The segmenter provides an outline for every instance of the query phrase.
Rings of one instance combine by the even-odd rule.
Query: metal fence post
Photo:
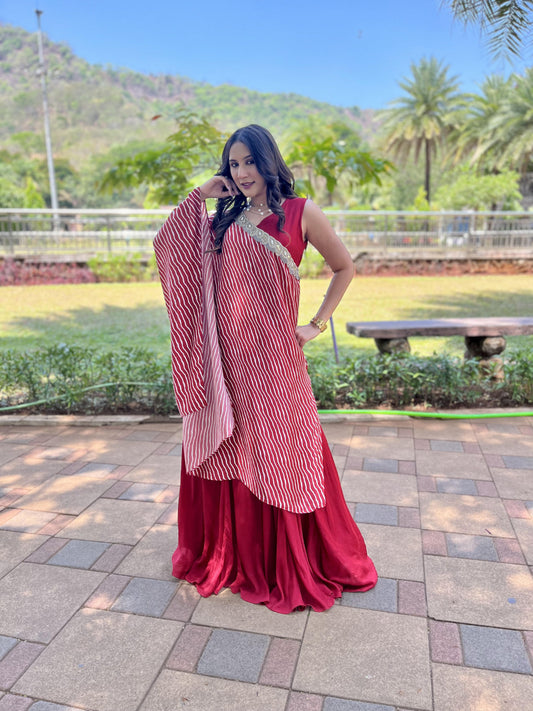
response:
[[[108,254],[111,254],[112,250],[111,230],[110,221],[110,217],[108,214],[106,217],[107,244],[107,248]]]

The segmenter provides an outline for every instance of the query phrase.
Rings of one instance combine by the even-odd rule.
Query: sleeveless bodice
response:
[[[303,236],[302,229],[302,216],[306,201],[306,198],[294,198],[285,200],[282,206],[286,217],[283,231],[279,232],[277,228],[278,216],[273,213],[264,218],[257,226],[278,240],[282,245],[288,249],[296,265],[300,264],[305,249],[307,244]]]

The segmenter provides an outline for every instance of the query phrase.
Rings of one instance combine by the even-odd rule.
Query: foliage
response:
[[[178,75],[145,75],[128,70],[92,65],[75,55],[68,46],[52,42],[43,34],[44,52],[47,69],[52,142],[55,154],[67,158],[80,174],[93,155],[107,153],[114,145],[138,141],[160,145],[171,132],[173,124],[172,115],[177,107],[184,105],[192,112],[208,116],[212,124],[223,132],[254,121],[267,126],[279,137],[293,122],[314,115],[324,116],[330,121],[342,119],[354,128],[361,125],[357,107],[346,109],[294,94],[263,93],[228,85],[213,86],[203,82],[196,82]],[[34,34],[8,25],[0,25],[0,138],[7,146],[10,136],[28,131],[42,137],[42,99],[39,85],[37,48]],[[372,131],[371,112],[363,112],[368,134]],[[21,144],[12,140],[8,148],[14,152],[21,152]],[[155,114],[163,114],[157,123],[150,120]]]
[[[405,92],[403,96],[391,103],[389,108],[378,114],[383,120],[383,142],[386,150],[390,151],[403,164],[412,152],[417,163],[420,155],[424,153],[425,169],[425,177],[424,186],[427,199],[431,204],[431,160],[457,123],[464,97],[458,91],[457,77],[448,77],[448,69],[433,57],[429,59],[424,58],[417,64],[411,64],[412,77],[399,82],[400,88]]]
[[[412,207],[408,208],[414,211],[430,211],[430,206],[427,198],[425,189],[421,185],[414,199]]]
[[[143,260],[143,255],[136,253],[131,254],[99,255],[88,260],[88,266],[95,277],[97,282],[110,282],[114,283],[123,282],[139,282],[154,279],[156,276],[156,271],[155,256],[152,255],[147,265]]]
[[[74,263],[38,263],[12,259],[0,259],[0,286],[51,284],[77,284],[94,282],[95,278],[89,269]]]
[[[185,197],[193,174],[209,165],[213,165],[213,173],[216,168],[222,145],[222,134],[205,119],[190,111],[181,108],[176,115],[177,131],[169,136],[165,146],[142,152],[130,158],[125,158],[119,162],[104,175],[101,184],[101,192],[108,193],[117,188],[128,188],[140,186],[150,187],[153,201],[157,201],[161,204],[174,204]]]
[[[43,197],[37,189],[36,185],[32,178],[29,175],[26,179],[26,186],[24,194],[24,201],[23,208],[32,208],[41,209],[45,207],[45,202]]]
[[[374,181],[380,183],[381,174],[389,170],[391,165],[388,161],[375,157],[369,150],[362,147],[358,134],[345,123],[338,121],[330,123],[312,117],[306,121],[298,122],[285,137],[284,141],[288,146],[286,160],[290,167],[300,176],[299,191],[315,197],[317,193],[317,177],[324,180],[329,204],[333,204],[333,194],[342,176],[346,176],[351,187],[356,184],[364,184]]]
[[[24,198],[24,192],[20,187],[15,184],[8,178],[0,175],[0,208],[10,208],[19,207],[23,204]]]
[[[521,195],[519,188],[519,175],[512,171],[504,171],[498,174],[480,174],[468,167],[464,167],[450,176],[450,182],[441,186],[435,195],[435,201],[441,209],[454,210],[519,210]]]
[[[46,412],[117,412],[142,410],[165,414],[175,411],[169,358],[158,358],[148,349],[125,347],[107,352],[92,348],[61,344],[39,351],[27,351],[21,359],[19,352],[4,350],[0,364],[0,406],[6,407],[18,403],[44,401],[34,409]],[[93,388],[104,384],[109,384],[104,387]]]
[[[514,351],[507,357],[504,382],[496,382],[480,370],[478,363],[444,355],[422,358],[406,354],[387,356],[351,356],[336,364],[332,358],[317,357],[309,359],[309,371],[318,408],[425,408],[484,407],[530,405],[533,401],[533,354],[530,350]],[[171,378],[170,358],[157,356],[151,349],[124,347],[110,351],[60,344],[55,346],[21,354],[12,350],[4,351],[0,366],[0,407],[9,407],[17,404],[34,403],[31,411],[52,412],[114,413],[128,411],[168,414],[176,411]]]
[[[520,54],[520,49],[523,44],[531,44],[531,25],[533,21],[533,2],[529,0],[444,0],[445,4],[449,5],[455,16],[466,23],[472,23],[479,24],[484,32],[488,32],[489,45],[494,54],[506,56]]]
[[[502,106],[507,100],[512,90],[512,78],[505,79],[499,75],[490,75],[484,81],[480,88],[480,93],[467,95],[467,101],[460,112],[458,121],[450,136],[449,147],[449,155],[456,163],[462,159],[467,158],[480,169],[492,169],[499,156],[485,144],[487,139],[492,140],[492,133],[488,128],[499,113]]]
[[[508,167],[524,172],[528,169],[533,157],[533,68],[528,68],[523,76],[514,75],[509,79],[508,84],[495,111],[485,126],[485,131],[479,136],[472,161],[479,163],[485,163],[494,170],[499,170]]]
[[[420,357],[408,354],[345,357],[338,365],[332,357],[309,359],[309,371],[315,396],[321,408],[380,408],[399,409],[416,407],[437,408],[484,407],[526,405],[533,403],[533,353],[529,350],[510,352],[505,363],[505,380],[500,382],[492,380],[490,373],[483,372],[475,360],[465,360],[445,354],[428,357]]]

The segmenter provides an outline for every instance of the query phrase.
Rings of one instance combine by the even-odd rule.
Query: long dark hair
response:
[[[282,198],[293,198],[297,196],[294,190],[294,176],[284,161],[275,140],[268,130],[258,124],[252,124],[238,129],[230,136],[223,149],[220,167],[217,175],[222,175],[231,179],[231,172],[229,162],[230,149],[237,142],[242,142],[249,150],[259,173],[266,183],[267,189],[267,204],[271,211],[278,216],[278,230],[282,231],[285,220],[285,215],[281,205]],[[225,232],[243,210],[247,201],[245,196],[240,192],[235,196],[231,196],[217,200],[216,212],[212,222],[215,235],[214,249],[220,250]]]

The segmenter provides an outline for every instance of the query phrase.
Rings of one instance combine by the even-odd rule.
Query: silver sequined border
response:
[[[299,271],[297,266],[286,247],[285,247],[277,240],[269,234],[250,222],[243,212],[242,212],[236,220],[236,224],[243,228],[249,235],[279,257],[286,265],[291,275],[298,280],[300,279]]]

